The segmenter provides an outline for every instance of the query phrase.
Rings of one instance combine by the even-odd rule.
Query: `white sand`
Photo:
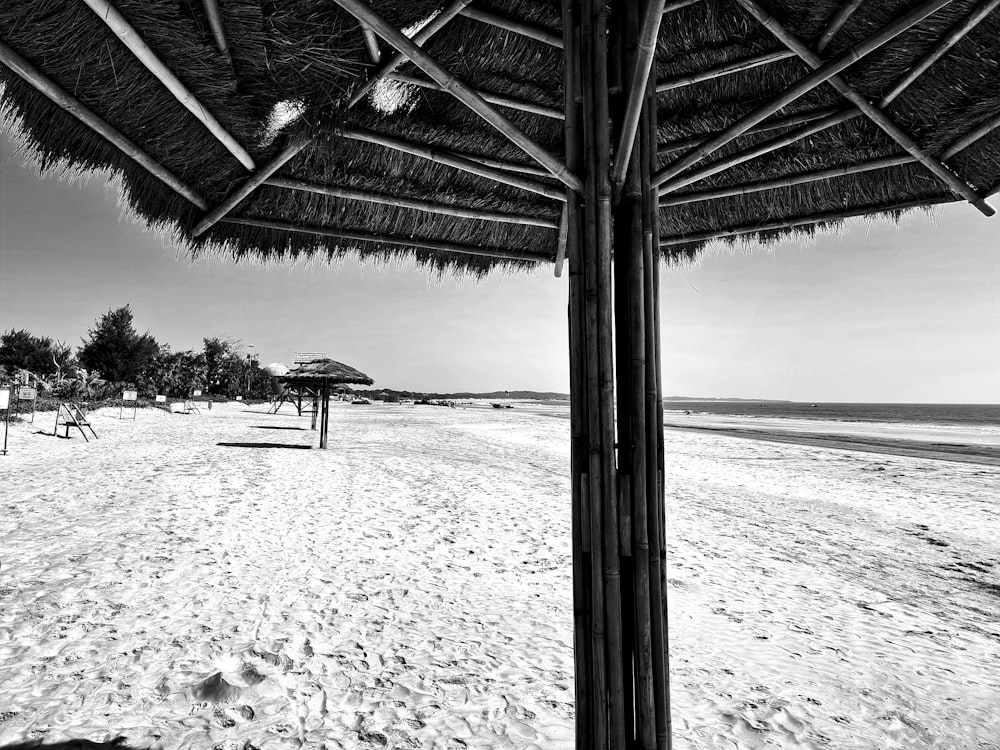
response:
[[[218,442],[311,444],[315,432],[267,428],[308,426],[308,420],[230,404],[192,417],[140,410],[137,422],[118,421],[116,409],[95,414],[98,442],[39,435],[49,418],[11,428],[11,453],[0,465],[0,745],[29,738],[105,738],[124,733],[136,745],[168,748],[409,747],[571,748],[573,718],[569,551],[568,422],[509,410],[333,405],[329,451],[219,446]],[[1000,748],[1000,590],[998,468],[667,432],[672,554],[670,574],[673,710],[677,748]]]

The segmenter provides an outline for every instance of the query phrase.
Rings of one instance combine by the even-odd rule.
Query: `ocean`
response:
[[[802,419],[848,422],[870,422],[960,426],[985,426],[1000,427],[1000,404],[898,404],[876,403],[807,403],[776,401],[704,401],[668,400],[664,402],[665,417],[678,413],[725,415],[747,417]]]

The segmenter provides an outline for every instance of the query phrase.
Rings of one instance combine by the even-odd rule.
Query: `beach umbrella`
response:
[[[339,384],[357,384],[370,385],[374,382],[368,375],[350,366],[331,359],[323,358],[300,364],[280,379],[288,385],[301,388],[306,387],[320,390],[320,448],[326,448],[328,435],[329,400],[331,386]]]

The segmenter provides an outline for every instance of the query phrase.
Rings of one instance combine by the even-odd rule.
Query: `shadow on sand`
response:
[[[219,442],[216,446],[227,447],[267,449],[302,449],[309,450],[313,447],[308,445],[281,443],[265,442]],[[4,748],[0,748],[0,750],[5,750]]]
[[[107,742],[95,742],[83,739],[77,739],[47,743],[41,740],[30,741],[0,746],[0,750],[138,750],[140,749],[126,744],[123,736]]]
[[[258,425],[249,426],[253,429],[280,430],[294,430],[303,431],[307,429],[303,427],[293,426],[280,426]]]

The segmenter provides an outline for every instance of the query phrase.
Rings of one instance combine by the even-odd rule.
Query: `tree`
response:
[[[206,382],[206,367],[204,354],[190,351],[172,352],[164,346],[152,362],[143,383],[143,390],[152,393],[186,398],[191,396],[193,389],[204,389]]]
[[[233,367],[233,360],[240,360],[239,349],[239,342],[217,337],[203,338],[208,393],[217,394],[226,394],[229,388]]]
[[[70,347],[60,342],[54,342],[50,337],[36,337],[23,329],[17,330],[12,329],[0,336],[0,367],[12,375],[16,370],[27,370],[39,377],[44,377],[69,368],[72,360]]]
[[[133,326],[133,315],[130,306],[125,306],[105,313],[88,332],[88,338],[83,340],[83,345],[79,352],[79,361],[89,370],[98,372],[106,380],[116,382],[136,382],[141,379],[159,350],[159,345],[149,333],[139,334]]]

